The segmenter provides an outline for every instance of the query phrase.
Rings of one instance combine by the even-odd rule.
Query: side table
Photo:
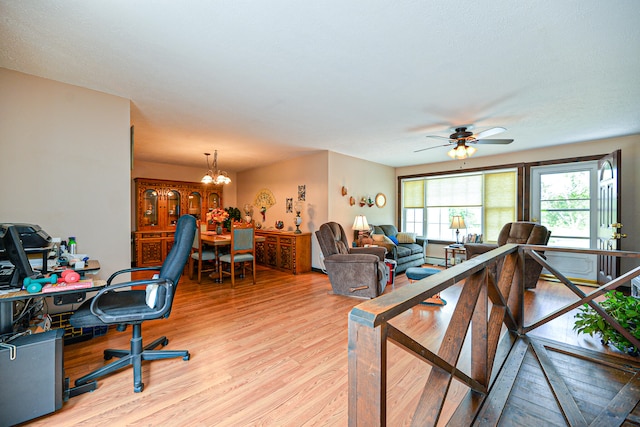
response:
[[[445,268],[450,268],[448,267],[456,264],[456,256],[457,254],[466,256],[466,249],[462,246],[455,246],[449,245],[444,248],[445,252]],[[449,260],[450,256],[452,261],[449,265]]]

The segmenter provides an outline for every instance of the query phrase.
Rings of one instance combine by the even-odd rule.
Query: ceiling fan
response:
[[[463,159],[471,156],[477,151],[475,147],[466,144],[509,144],[513,142],[513,139],[482,139],[506,131],[504,127],[494,127],[475,134],[469,131],[474,128],[471,124],[455,128],[453,133],[447,137],[436,135],[427,135],[428,138],[446,139],[450,140],[447,144],[430,147],[417,150],[414,152],[419,152],[439,147],[456,145],[447,153],[451,158],[458,159]]]

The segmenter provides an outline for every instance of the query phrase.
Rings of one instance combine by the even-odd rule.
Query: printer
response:
[[[2,222],[1,224],[13,225],[18,231],[24,249],[46,248],[50,246],[52,239],[39,225],[20,223],[6,223]],[[0,238],[0,251],[4,252],[4,244]]]

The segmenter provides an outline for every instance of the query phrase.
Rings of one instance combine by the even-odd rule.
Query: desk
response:
[[[51,297],[68,294],[79,293],[84,293],[98,290],[106,285],[106,280],[94,280],[92,288],[75,289],[46,293],[41,292],[35,293],[30,293],[25,290],[22,290],[0,294],[0,334],[3,334],[12,332],[13,318],[13,302],[19,300],[25,300],[30,298],[43,297]]]
[[[456,254],[463,255],[467,256],[466,255],[466,249],[462,246],[458,247],[449,245],[444,248],[445,252],[445,268],[449,268],[449,257],[451,256],[452,260],[451,265],[452,266],[456,264]]]

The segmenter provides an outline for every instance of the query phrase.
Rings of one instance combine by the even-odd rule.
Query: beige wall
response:
[[[295,203],[299,185],[306,185],[306,199],[302,215],[303,220],[301,231],[315,233],[324,222],[335,221],[341,224],[351,238],[351,226],[356,215],[365,214],[372,223],[393,222],[395,201],[394,188],[395,177],[393,168],[332,152],[323,151],[314,154],[239,173],[237,198],[239,208],[246,203],[253,204],[256,193],[263,188],[270,189],[276,199],[276,204],[266,212],[265,227],[273,227],[276,220],[284,220],[286,229],[293,230],[294,213],[286,213],[286,198],[293,198]],[[351,195],[358,198],[364,195],[374,196],[380,192],[386,193],[388,202],[385,208],[350,206],[348,200]],[[322,268],[319,248],[314,234],[312,234],[312,264],[314,268]],[[349,194],[343,197],[341,193],[342,186],[347,187]],[[258,209],[254,208],[254,218],[261,221]]]
[[[129,135],[130,115],[130,100],[0,68],[0,138],[3,158],[0,170],[0,221],[36,223],[52,236],[66,238],[71,235],[77,237],[79,252],[88,254],[102,263],[102,277],[116,270],[130,266],[130,139]]]
[[[329,220],[340,223],[350,237],[350,242],[353,234],[352,227],[356,215],[365,215],[370,224],[395,224],[395,214],[396,192],[394,168],[336,153],[330,151],[329,156],[330,161],[328,179],[329,186],[328,197],[328,204]],[[365,206],[360,208],[358,201],[364,196],[370,196],[373,200],[378,193],[383,193],[387,199],[386,205],[382,208]],[[350,195],[355,198],[356,204],[352,206],[348,203]],[[341,195],[342,186],[346,187],[348,192],[346,196]]]

